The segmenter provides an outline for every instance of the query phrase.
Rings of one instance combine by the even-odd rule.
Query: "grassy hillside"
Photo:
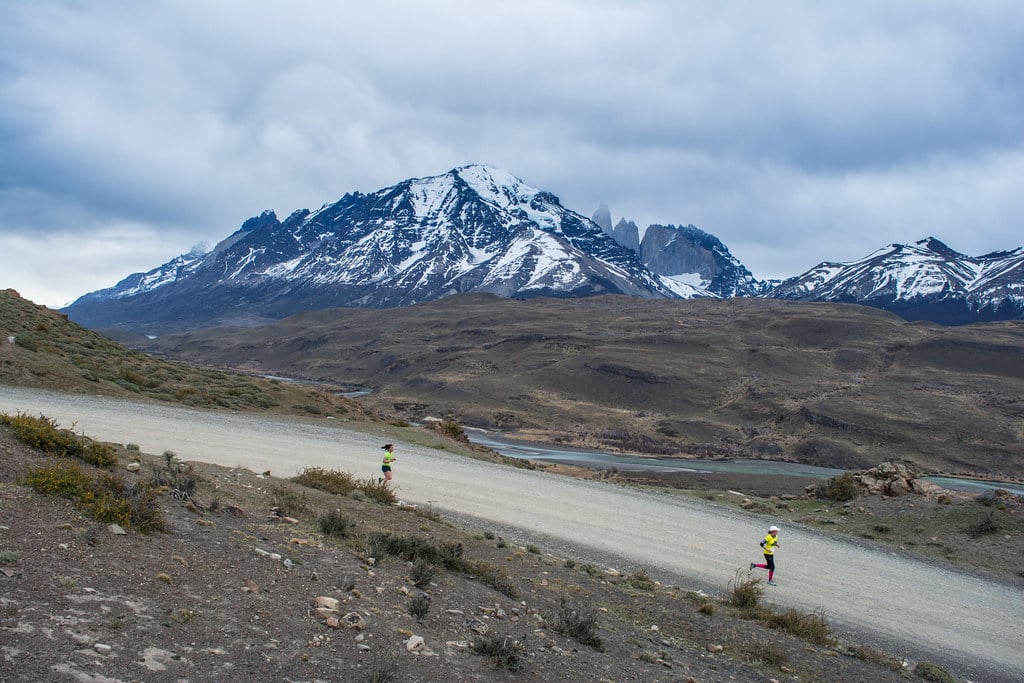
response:
[[[641,300],[623,297],[519,301],[475,295],[391,310],[340,309],[304,314],[265,327],[211,330],[162,337],[145,345],[171,357],[212,365],[254,368],[296,377],[371,386],[375,392],[365,401],[412,421],[427,416],[447,417],[466,425],[505,430],[522,438],[675,457],[749,457],[793,460],[855,470],[887,461],[907,462],[922,471],[1024,478],[1024,322],[982,324],[953,328],[905,321],[884,311],[853,305],[813,304],[768,300],[694,301]]]
[[[171,403],[201,408],[259,411],[287,414],[326,415],[357,421],[377,419],[359,403],[332,393],[331,387],[294,384],[196,367],[131,350],[97,333],[70,322],[59,313],[24,299],[11,290],[0,291],[0,384]]]

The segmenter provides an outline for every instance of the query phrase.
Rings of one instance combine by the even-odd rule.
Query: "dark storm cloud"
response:
[[[0,273],[53,304],[162,263],[200,240],[215,242],[266,207],[284,214],[334,201],[348,190],[367,191],[475,161],[500,166],[587,216],[601,203],[638,223],[693,223],[718,236],[759,277],[793,275],[823,260],[856,259],[885,244],[935,235],[968,254],[1020,246],[1017,218],[1023,210],[1024,6],[1017,2],[769,3],[697,3],[580,1],[503,3],[387,1],[371,4],[320,2],[43,2],[0,6]],[[31,235],[68,245],[66,271],[91,273],[66,284],[33,276]],[[135,243],[134,251],[110,246],[122,238]]]

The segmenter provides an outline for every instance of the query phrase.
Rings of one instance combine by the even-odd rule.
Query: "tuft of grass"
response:
[[[491,657],[496,665],[514,673],[522,669],[525,649],[525,644],[508,636],[504,636],[494,633],[475,636],[471,644],[471,650],[474,654]]]
[[[281,515],[292,517],[298,517],[305,514],[309,511],[309,500],[305,493],[297,491],[287,486],[279,485],[272,488],[271,493],[272,505],[277,508]]]
[[[861,660],[881,666],[896,672],[902,671],[904,667],[903,662],[899,659],[880,652],[869,646],[863,645],[853,647],[849,652],[849,655]]]
[[[304,469],[297,475],[290,480],[303,486],[320,490],[336,495],[346,495],[359,487],[351,473],[335,470],[328,470],[318,467],[311,467]]]
[[[463,571],[477,577],[481,582],[493,588],[508,597],[517,600],[521,594],[518,587],[509,575],[499,568],[484,561],[467,562]]]
[[[972,538],[976,538],[997,533],[1001,528],[1000,524],[996,522],[994,517],[996,510],[994,509],[989,511],[987,516],[975,523],[968,526],[964,531]]]
[[[533,544],[528,544],[526,547],[527,552],[531,554],[540,555],[541,551],[539,547]]]
[[[778,669],[788,665],[789,661],[784,649],[770,643],[760,642],[756,642],[747,644],[741,647],[741,652],[752,659],[759,661],[773,668]]]
[[[933,683],[957,683],[957,679],[945,669],[939,665],[926,661],[922,661],[915,666],[913,672],[916,676],[926,681]]]
[[[646,570],[641,569],[627,576],[625,583],[629,586],[637,590],[648,591],[654,591],[656,587],[655,582],[651,579]]]
[[[572,638],[581,644],[586,645],[597,651],[604,651],[603,643],[596,632],[597,624],[597,612],[591,607],[582,607],[570,605],[563,595],[558,612],[548,621],[552,630]]]
[[[744,610],[756,610],[764,592],[764,587],[760,579],[752,577],[744,577],[742,571],[738,570],[735,577],[729,584],[728,599],[730,604]]]
[[[12,564],[16,563],[19,555],[17,552],[9,550],[0,551],[0,565]]]
[[[194,470],[194,466],[190,463],[186,464],[177,460],[174,451],[167,450],[162,454],[163,464],[155,470],[150,480],[151,485],[156,488],[166,487],[168,489],[180,492],[186,498],[191,498],[197,487],[199,479]]]
[[[421,559],[433,564],[442,566],[447,569],[462,571],[466,569],[467,564],[463,557],[464,549],[462,544],[443,543],[438,544],[428,539],[418,536],[397,536],[387,533],[375,533],[369,540],[369,547],[373,556],[390,555],[399,557],[410,562],[414,562]]]
[[[429,597],[425,595],[420,595],[413,598],[408,605],[409,614],[420,621],[428,614],[431,602]]]
[[[423,558],[420,558],[413,562],[409,577],[413,584],[418,588],[423,588],[431,583],[436,576],[437,570],[435,566]]]
[[[758,620],[770,627],[785,631],[793,635],[815,644],[827,646],[835,645],[836,640],[824,616],[824,612],[820,608],[811,613],[804,613],[791,608],[782,612],[776,612],[769,610],[760,611]]]
[[[392,506],[397,502],[397,497],[386,481],[381,481],[370,477],[363,480],[358,483],[358,488],[367,498],[383,505]]]
[[[710,617],[714,615],[716,608],[715,603],[709,600],[702,603],[698,608],[698,612],[707,616]]]
[[[345,515],[338,509],[334,509],[327,512],[320,516],[318,523],[321,532],[326,535],[341,538],[345,538],[349,536],[356,523],[352,518]]]
[[[367,683],[395,683],[398,679],[399,668],[397,662],[392,660],[386,661],[380,661],[380,657],[375,657],[371,670],[366,679]]]

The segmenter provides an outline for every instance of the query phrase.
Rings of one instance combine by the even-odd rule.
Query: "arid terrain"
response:
[[[824,616],[773,607],[757,575],[739,573],[712,595],[656,582],[643,570],[626,571],[532,543],[528,533],[506,541],[499,530],[443,519],[429,508],[377,502],[361,494],[336,495],[250,470],[176,461],[113,443],[119,461],[109,472],[80,464],[90,476],[122,479],[133,491],[152,486],[165,531],[116,533],[73,500],[37,492],[26,486],[25,474],[61,460],[15,440],[6,428],[0,433],[0,681],[119,681],[204,680],[485,681],[811,681],[960,680],[928,661],[904,661],[873,641],[836,638]],[[1,298],[0,383],[238,411],[305,415],[309,420],[338,419],[481,458],[456,442],[446,446],[422,429],[377,409],[336,397],[320,388],[235,376],[129,352],[40,308]],[[623,485],[657,487],[890,548],[895,554],[933,559],[1017,587],[1024,578],[1014,559],[1024,553],[1024,522],[1015,498],[982,503],[970,496],[862,496],[843,502],[806,495],[811,482],[797,478],[683,475],[643,476],[552,467],[550,471]],[[381,533],[414,548],[462,548],[453,568],[381,553]],[[189,497],[175,496],[165,482],[171,471],[195,478],[196,488]],[[316,597],[338,599],[338,623],[330,626],[312,607]],[[320,521],[334,510],[345,521],[345,535],[325,533]]]
[[[886,312],[858,306],[759,300],[703,301],[650,301],[620,297],[519,301],[483,296],[459,296],[413,307],[389,310],[339,309],[299,315],[266,327],[212,330],[134,341],[139,347],[188,362],[373,389],[362,401],[380,412],[414,421],[439,417],[540,442],[679,457],[745,457],[787,460],[846,469],[862,469],[887,461],[908,463],[920,471],[968,474],[1018,480],[1024,475],[1024,322],[994,323],[951,328],[908,322]]]
[[[810,613],[801,617],[813,628],[795,635],[782,626],[768,627],[769,614],[788,614],[755,595],[758,609],[730,604],[730,587],[723,586],[724,599],[656,583],[642,570],[629,573],[550,553],[532,544],[511,544],[490,529],[454,526],[427,509],[375,502],[360,494],[336,495],[248,470],[181,462],[116,446],[119,462],[112,474],[135,486],[161,481],[155,501],[166,530],[120,535],[66,498],[42,495],[24,485],[27,472],[53,466],[57,459],[23,445],[0,428],[0,509],[4,522],[0,527],[0,648],[0,681],[209,681],[227,678],[267,681],[768,681],[895,681],[940,668],[926,662],[905,662],[867,644],[833,639],[826,621]],[[414,547],[457,547],[468,567],[434,567],[381,553],[373,539],[383,533]],[[333,510],[345,523],[343,537],[325,533],[319,521]],[[335,626],[314,611],[315,599],[338,600]],[[175,496],[169,486],[188,478],[197,484],[189,496]],[[83,464],[82,470],[104,477],[103,471]],[[759,578],[746,587],[763,591]]]

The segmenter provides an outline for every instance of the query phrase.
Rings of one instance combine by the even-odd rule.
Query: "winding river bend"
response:
[[[739,460],[677,459],[614,454],[597,451],[573,449],[510,440],[483,430],[466,428],[466,433],[472,442],[489,448],[505,456],[537,461],[564,464],[597,469],[616,469],[620,471],[645,472],[669,472],[767,474],[820,478],[829,478],[843,474],[844,470],[796,463],[755,460]],[[944,488],[979,493],[989,489],[1002,488],[1024,497],[1024,485],[1010,482],[989,481],[926,475],[923,479]]]

